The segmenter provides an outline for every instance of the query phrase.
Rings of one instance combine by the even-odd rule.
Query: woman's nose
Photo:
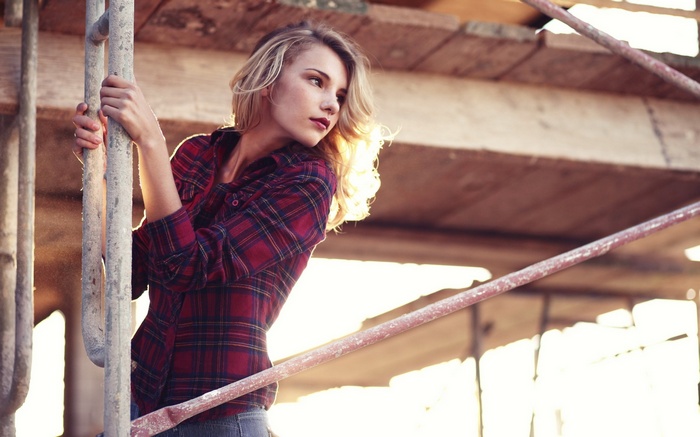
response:
[[[325,100],[322,105],[322,109],[329,112],[332,115],[336,114],[339,110],[340,106],[338,101],[337,98],[333,97]]]

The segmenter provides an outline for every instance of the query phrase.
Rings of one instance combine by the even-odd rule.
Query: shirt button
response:
[[[240,201],[236,199],[232,201],[232,205],[234,206],[238,206],[239,202]]]

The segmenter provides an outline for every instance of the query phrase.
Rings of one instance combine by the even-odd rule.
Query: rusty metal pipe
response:
[[[567,252],[532,265],[425,307],[303,354],[244,379],[180,404],[166,407],[143,416],[133,421],[131,435],[137,437],[150,436],[171,428],[195,415],[270,384],[367,346],[389,338],[426,323],[518,287],[532,282],[592,258],[603,255],[614,249],[694,217],[700,215],[700,202],[698,202]]]
[[[626,43],[618,40],[574,16],[569,12],[547,0],[520,0],[537,9],[544,14],[559,20],[568,25],[579,33],[589,38],[619,55],[638,65],[668,82],[673,84],[700,99],[700,84],[692,79],[642,51],[632,48]]]

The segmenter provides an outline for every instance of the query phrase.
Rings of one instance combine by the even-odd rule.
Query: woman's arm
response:
[[[100,93],[101,99],[101,110],[104,115],[117,121],[127,132],[137,147],[139,167],[139,176],[145,209],[149,221],[155,221],[173,213],[182,207],[171,170],[169,154],[165,140],[156,117],[147,102],[141,90],[137,85],[117,76],[110,75],[103,81]]]
[[[225,201],[226,219],[204,228],[195,230],[186,211],[181,210],[163,220],[148,223],[145,228],[151,239],[150,278],[173,291],[188,291],[214,284],[230,284],[244,277],[250,276],[281,261],[310,250],[323,240],[335,181],[327,166],[320,165],[320,171],[312,175],[302,172],[297,174],[284,176],[257,197],[251,200],[232,198]]]

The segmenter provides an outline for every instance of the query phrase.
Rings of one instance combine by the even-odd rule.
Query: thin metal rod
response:
[[[133,170],[132,141],[122,126],[110,118],[108,125],[107,154],[107,182],[106,205],[107,209],[106,244],[105,319],[106,336],[105,349],[105,437],[128,436],[130,428],[130,390],[131,286],[132,214]],[[134,16],[134,0],[112,0],[110,4],[109,47],[109,73],[133,82]]]
[[[700,202],[698,202],[570,251],[548,259],[433,304],[303,354],[251,376],[181,404],[166,407],[143,416],[132,422],[132,436],[150,436],[171,428],[203,411],[210,409],[250,392],[303,371],[396,335],[479,302],[532,282],[592,258],[603,255],[616,248],[700,215]]]
[[[700,84],[692,79],[663,63],[639,50],[632,48],[626,43],[618,40],[587,23],[577,18],[567,11],[547,0],[520,0],[537,9],[541,12],[566,24],[581,34],[647,70],[652,73],[690,93],[700,99]]]
[[[105,343],[102,285],[102,244],[104,180],[104,149],[83,151],[84,166],[83,171],[82,236],[82,332],[84,347],[89,358],[97,366],[104,367]],[[104,44],[100,41],[96,43],[86,35],[85,46],[84,100],[88,105],[87,115],[98,121],[98,111],[100,104],[99,94],[101,81],[104,77]],[[91,28],[96,21],[98,16],[104,12],[105,4],[104,0],[86,0],[86,30]]]
[[[13,384],[9,410],[15,412],[24,402],[28,393],[31,373],[33,329],[34,325],[33,302],[34,276],[35,183],[36,177],[36,116],[38,53],[38,0],[24,0],[23,15],[21,74],[21,90],[19,106],[19,126],[20,140],[19,161],[17,279],[15,295],[16,315],[15,363]]]

